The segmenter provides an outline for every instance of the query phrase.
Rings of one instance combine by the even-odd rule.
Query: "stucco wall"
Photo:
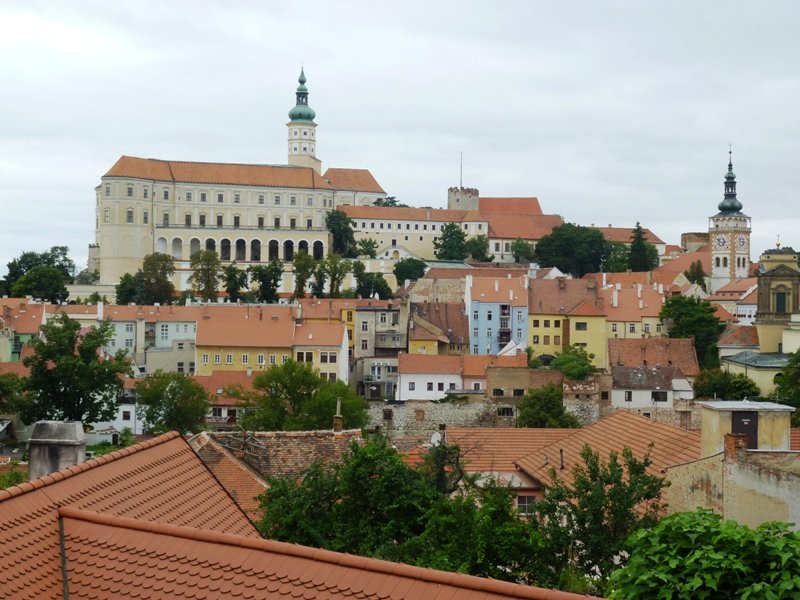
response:
[[[667,513],[672,514],[678,512],[693,511],[698,507],[710,508],[719,514],[723,514],[723,454],[719,453],[696,461],[667,468],[666,478],[672,483],[666,490],[665,496],[667,503]]]

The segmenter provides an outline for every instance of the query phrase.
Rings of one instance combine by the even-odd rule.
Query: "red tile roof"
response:
[[[473,278],[470,294],[470,300],[487,303],[501,303],[519,307],[528,307],[528,280],[527,276],[508,279],[499,277],[487,278]]]
[[[634,228],[616,227],[596,227],[592,226],[592,228],[601,232],[606,240],[610,242],[614,242],[631,243],[634,230]],[[644,227],[645,240],[652,244],[664,244],[664,242],[650,230]]]
[[[64,507],[58,513],[63,520],[65,549],[70,559],[67,564],[70,580],[70,593],[76,597],[126,597],[134,595],[143,598],[321,598],[332,600],[348,598],[390,598],[394,600],[501,600],[506,599],[577,600],[586,596],[416,567],[269,540],[245,538],[225,533],[199,532],[190,528],[148,523]]]
[[[131,178],[151,180],[162,182],[209,184],[224,184],[250,186],[313,189],[332,189],[328,181],[311,168],[279,165],[237,164],[171,161],[122,156],[103,177],[106,178]]]
[[[344,205],[337,208],[352,219],[369,219],[417,221],[454,222],[472,222],[481,223],[486,222],[486,218],[476,211],[441,209],[433,209],[410,207],[387,207]]]
[[[489,222],[489,237],[510,240],[520,238],[530,241],[538,241],[543,237],[552,233],[553,229],[563,224],[563,219],[558,215],[534,215],[494,213],[485,213],[484,218]]]
[[[533,215],[542,215],[542,210],[539,201],[537,197],[479,197],[479,211],[482,213],[511,213]]]
[[[192,375],[193,379],[203,387],[209,396],[211,405],[238,405],[243,403],[242,399],[232,397],[227,394],[227,390],[232,386],[240,386],[244,392],[253,391],[253,382],[256,376],[261,371],[253,370],[249,376],[247,371],[225,371],[217,370],[208,375]]]
[[[447,428],[447,443],[459,445],[467,472],[512,472],[516,470],[515,463],[535,451],[555,443],[576,432],[576,429],[545,428]]]
[[[560,277],[546,280],[542,279],[531,280],[529,286],[528,310],[530,315],[548,315],[567,314],[584,301],[596,304],[598,297],[597,284],[588,280],[580,279],[576,280]]]
[[[634,339],[613,338],[608,340],[608,359],[611,366],[639,367],[646,366],[676,366],[686,377],[695,377],[699,371],[699,367],[693,341],[687,338],[669,338],[651,337]]]
[[[343,322],[338,321],[336,322],[311,322],[297,323],[295,326],[293,347],[326,346],[341,346],[344,341],[346,334],[346,329]]]
[[[658,317],[664,301],[664,295],[648,286],[642,286],[640,294],[638,288],[624,288],[617,290],[610,288],[603,288],[599,292],[603,300],[603,308],[608,321],[627,322],[637,322],[646,317]],[[614,307],[614,301],[615,291],[617,301]]]
[[[26,299],[1,298],[0,301],[0,329],[4,325],[11,328],[18,334],[37,334],[41,326],[47,305],[34,303],[28,303]]]
[[[609,451],[615,451],[619,456],[625,447],[630,448],[639,461],[649,450],[652,463],[647,471],[663,478],[663,470],[670,466],[695,460],[700,457],[700,432],[681,429],[620,410],[567,436],[555,443],[534,452],[518,461],[518,467],[542,483],[550,483],[549,469],[555,468],[560,478],[569,483],[573,480],[572,467],[583,462],[579,455],[585,445],[589,445],[604,461],[608,461]],[[560,458],[563,449],[564,468],[560,470]]]
[[[437,355],[415,354],[400,353],[398,356],[398,372],[401,374],[426,374],[430,373],[451,374],[456,374],[460,372],[461,368],[461,356],[457,355]]]
[[[411,313],[415,321],[416,327],[421,325],[424,332],[425,328],[421,321],[427,322],[435,328],[431,334],[435,334],[438,338],[443,336],[448,343],[451,338],[454,343],[469,343],[469,328],[464,303],[429,303],[412,303],[411,308]],[[418,333],[415,328],[409,332],[414,336]],[[431,339],[415,337],[414,339]],[[448,332],[452,336],[448,338]]]
[[[729,323],[720,336],[717,345],[721,347],[724,346],[740,346],[753,347],[757,348],[759,344],[758,329],[754,326],[746,326]]]
[[[716,317],[720,319],[722,323],[737,321],[736,317],[728,311],[720,304],[712,302],[711,305],[714,309],[714,313]]]
[[[693,252],[688,252],[668,261],[666,261],[654,271],[672,273],[676,274],[685,272],[690,268],[691,264],[699,260],[706,274],[711,274],[711,254],[707,246]]]
[[[345,191],[368,192],[384,194],[385,192],[375,179],[369,170],[365,169],[329,168],[324,174],[324,178],[328,181],[333,189]]]
[[[800,428],[794,428],[790,430],[790,450],[795,451],[800,451]]]
[[[293,312],[290,307],[263,307],[262,311],[253,310],[250,315],[243,314],[236,318],[217,318],[226,316],[214,313],[209,319],[201,318],[197,323],[196,346],[228,346],[262,348],[274,347],[279,348],[290,348],[294,338],[294,325]]]
[[[506,278],[510,275],[512,277],[520,277],[528,272],[528,265],[521,265],[498,267],[481,267],[449,268],[433,267],[428,270],[424,276],[425,279],[462,279],[467,275],[483,278],[491,277]]]
[[[243,537],[258,538],[258,533],[245,515],[219,485],[199,460],[186,441],[173,432],[22,484],[0,491],[0,548],[0,587],[4,596],[20,598],[62,598],[58,508],[64,507],[135,519],[146,527],[158,523],[190,527],[197,533],[200,529],[233,533]]]
[[[506,368],[528,368],[527,355],[523,353],[522,354],[497,356],[491,355],[462,355],[462,365],[461,372],[464,377],[472,377],[479,378],[486,377],[486,369],[491,366]]]
[[[267,485],[265,480],[257,473],[243,462],[239,460],[228,450],[213,439],[209,433],[203,432],[193,437],[189,442],[193,449],[209,470],[230,495],[250,518],[255,523],[263,517],[257,497],[265,492]]]

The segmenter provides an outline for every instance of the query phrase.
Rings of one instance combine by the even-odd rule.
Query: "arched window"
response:
[[[261,262],[261,242],[258,240],[252,240],[250,247],[250,261],[257,262]]]
[[[323,242],[319,241],[315,241],[313,244],[313,258],[316,260],[321,260],[324,256],[324,247]]]
[[[286,240],[283,245],[283,260],[288,262],[293,260],[294,256],[294,242],[291,240]]]
[[[305,252],[307,255],[309,252],[308,241],[300,241],[298,244],[298,251],[301,252]]]
[[[247,245],[245,240],[240,239],[236,241],[236,256],[235,260],[241,262],[246,261],[246,249]]]
[[[212,251],[216,252],[216,242],[213,238],[208,238],[205,243],[205,249],[208,251]]]
[[[227,239],[222,239],[220,245],[220,259],[223,261],[231,261],[231,242]]]
[[[720,267],[720,259],[719,257],[715,257],[715,265],[716,267]]]
[[[279,260],[279,242],[276,240],[271,240],[268,244],[268,261]]]

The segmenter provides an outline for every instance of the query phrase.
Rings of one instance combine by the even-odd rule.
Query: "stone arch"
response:
[[[207,238],[205,242],[205,250],[210,251],[212,251],[216,252],[217,250],[217,246],[216,242],[217,241],[212,238]]]
[[[155,252],[165,254],[167,253],[167,242],[166,238],[162,237],[157,237],[155,244]]]
[[[235,260],[238,262],[242,262],[246,261],[246,256],[247,244],[244,239],[237,239],[235,243]]]
[[[190,252],[189,254],[190,258],[196,254],[201,251],[201,243],[200,239],[196,238],[192,238],[190,241]]]
[[[315,241],[313,244],[313,258],[316,260],[320,260],[324,258],[324,246],[323,242],[319,241]]]
[[[394,250],[392,253],[392,259],[397,260],[399,260],[400,256],[400,254],[398,250]]]
[[[255,262],[261,262],[261,241],[256,239],[251,241],[250,246],[250,261]]]
[[[220,259],[223,261],[231,261],[231,243],[229,239],[222,239],[220,243]]]
[[[275,260],[279,260],[279,253],[280,245],[277,240],[270,240],[268,244],[268,260],[271,261]]]
[[[309,255],[309,245],[307,241],[305,240],[301,240],[298,244],[298,252],[304,252]]]
[[[287,262],[292,261],[294,257],[294,242],[291,240],[285,240],[283,244],[283,260]]]
[[[178,260],[182,260],[183,248],[183,240],[180,238],[173,238],[171,245],[171,251],[173,259]]]

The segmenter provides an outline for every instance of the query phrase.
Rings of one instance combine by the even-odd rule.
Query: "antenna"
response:
[[[460,189],[463,189],[463,151],[460,151],[460,176],[459,185]]]

